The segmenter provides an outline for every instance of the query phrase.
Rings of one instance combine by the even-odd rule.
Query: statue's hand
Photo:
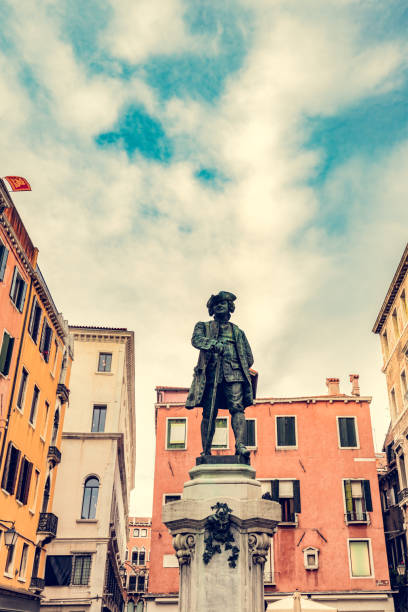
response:
[[[224,349],[224,344],[221,342],[217,341],[214,346],[214,352],[221,355],[223,353]]]

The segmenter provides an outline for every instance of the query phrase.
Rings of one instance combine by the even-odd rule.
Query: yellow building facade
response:
[[[0,214],[0,238],[3,255],[7,250],[3,278],[0,284],[0,294],[3,307],[0,313],[0,332],[3,337],[0,355],[0,380],[3,384],[0,450],[0,609],[39,610],[41,592],[44,586],[44,570],[46,546],[57,534],[58,517],[52,512],[54,490],[60,458],[62,428],[69,395],[68,385],[73,354],[73,346],[66,322],[58,311],[37,264],[27,253],[27,245],[32,245],[28,234],[9,196],[4,193],[4,185],[0,183],[0,200],[3,204]],[[5,533],[11,528],[16,532],[14,545],[6,545]],[[14,333],[9,332],[12,315],[19,320],[19,328],[14,327]],[[7,358],[9,363],[3,374],[1,368]],[[16,290],[16,277],[20,284]]]

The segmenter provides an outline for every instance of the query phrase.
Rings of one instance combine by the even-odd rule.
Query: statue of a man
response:
[[[212,440],[215,432],[215,420],[219,409],[228,409],[231,415],[232,428],[235,436],[236,455],[249,456],[249,452],[244,443],[245,437],[245,408],[253,404],[253,391],[249,369],[253,363],[253,355],[245,334],[237,325],[229,322],[230,316],[235,309],[235,295],[226,291],[221,291],[216,295],[212,295],[206,304],[210,315],[215,320],[207,322],[198,322],[195,326],[192,338],[192,345],[200,351],[198,362],[185,406],[190,409],[200,406],[203,410],[201,432],[203,455],[211,455]]]

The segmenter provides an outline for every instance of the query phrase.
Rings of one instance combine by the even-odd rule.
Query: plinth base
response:
[[[245,457],[241,455],[208,455],[204,456],[200,456],[196,458],[196,465],[213,465],[220,464],[218,465],[232,464],[234,465],[239,464],[250,465],[250,457]]]
[[[255,470],[248,465],[240,463],[201,464],[190,470],[191,480],[185,483],[182,500],[166,504],[163,508],[163,520],[173,536],[173,543],[180,566],[180,583],[179,612],[264,612],[263,567],[269,550],[270,540],[281,517],[281,507],[277,502],[261,499],[261,485],[255,478]]]

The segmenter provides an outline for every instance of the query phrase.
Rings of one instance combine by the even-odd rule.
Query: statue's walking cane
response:
[[[210,435],[212,428],[214,416],[215,402],[217,391],[219,379],[220,365],[220,354],[217,354],[216,359],[216,367],[215,374],[214,383],[211,400],[209,421],[208,426],[206,438],[206,444],[203,450],[205,454],[209,453],[210,449]]]

